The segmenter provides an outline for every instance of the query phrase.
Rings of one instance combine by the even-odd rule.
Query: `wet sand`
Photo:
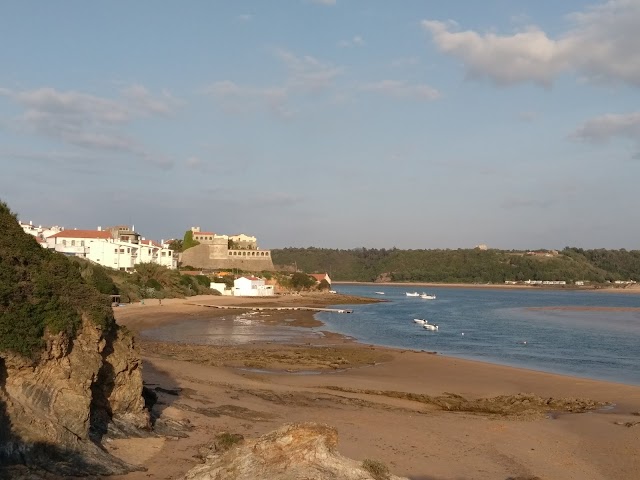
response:
[[[239,313],[189,305],[193,303],[214,302],[221,305],[292,305],[321,306],[354,300],[328,295],[280,297],[268,300],[207,297],[163,301],[163,305],[132,305],[115,309],[118,322],[137,332],[144,361],[144,379],[150,389],[157,389],[160,402],[155,408],[164,418],[191,422],[189,437],[181,439],[115,440],[107,445],[113,453],[148,468],[119,478],[130,480],[148,478],[168,479],[179,478],[199,460],[193,456],[219,432],[226,431],[252,437],[271,431],[286,422],[318,421],[338,427],[340,453],[359,460],[367,458],[385,462],[393,472],[416,480],[491,479],[636,479],[640,466],[640,423],[640,388],[445,357],[437,354],[362,345],[346,337],[322,332],[321,323],[313,319],[313,312],[293,311],[249,315],[256,338],[226,346],[181,344],[145,339],[146,330],[160,326],[179,327],[192,320],[229,325]],[[269,339],[269,330],[287,325],[297,327],[298,334],[283,344]],[[576,399],[586,399],[611,406],[582,413],[563,413],[562,408],[599,407]],[[569,401],[547,403],[550,397]]]

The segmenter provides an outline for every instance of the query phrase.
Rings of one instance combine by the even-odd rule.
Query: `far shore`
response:
[[[413,287],[457,288],[482,289],[528,290],[533,291],[576,291],[629,294],[640,294],[640,285],[636,285],[625,287],[576,286],[572,285],[558,286],[546,286],[515,284],[494,284],[454,283],[422,282],[366,282],[344,281],[332,281],[333,285],[369,285],[374,286]]]
[[[154,410],[166,420],[190,424],[188,438],[113,439],[105,446],[110,452],[147,470],[114,477],[114,480],[178,479],[197,462],[198,449],[211,443],[215,434],[225,431],[254,438],[289,422],[315,421],[338,427],[340,453],[357,460],[372,459],[385,463],[393,473],[415,480],[503,480],[510,478],[633,480],[640,469],[640,387],[565,376],[448,357],[429,352],[387,348],[357,343],[351,338],[322,331],[322,324],[308,311],[250,311],[254,308],[268,306],[323,306],[370,301],[334,293],[253,298],[205,296],[139,303],[113,309],[118,322],[136,333],[143,357],[143,377],[148,388],[157,392],[159,403]],[[144,336],[148,329],[164,325],[178,329],[192,320],[207,322],[207,334],[227,340],[223,345],[200,345],[153,341]],[[269,332],[284,326],[298,326],[299,335],[287,342],[269,340]],[[204,307],[196,304],[248,307],[245,312]],[[266,341],[243,341],[247,329],[258,339],[262,333]],[[580,411],[585,405],[590,413],[568,413],[556,404]],[[512,409],[514,405],[525,408],[517,414]]]

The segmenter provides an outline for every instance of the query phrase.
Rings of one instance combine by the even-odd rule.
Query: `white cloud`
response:
[[[343,48],[358,47],[363,47],[367,44],[366,43],[362,37],[357,35],[348,40],[343,40],[338,43],[338,46]]]
[[[17,122],[19,128],[25,131],[48,137],[67,144],[90,150],[132,153],[144,160],[163,166],[167,165],[168,161],[151,155],[132,137],[125,132],[124,128],[136,118],[157,115],[167,115],[179,103],[165,91],[160,97],[154,97],[144,86],[134,85],[124,89],[121,93],[122,98],[114,100],[76,91],[60,91],[50,87],[45,87],[33,90],[15,91],[4,89],[2,93],[24,109]]]
[[[333,86],[335,79],[343,73],[343,68],[334,66],[328,63],[307,55],[303,56],[297,56],[290,52],[285,50],[277,50],[276,55],[286,66],[288,73],[288,78],[286,82],[289,87],[309,91],[318,91],[327,89]]]
[[[280,85],[263,87],[241,85],[230,80],[218,81],[204,88],[203,92],[216,98],[227,111],[238,113],[242,113],[266,106],[268,110],[282,118],[291,118],[297,111],[289,106],[292,98],[300,95],[320,93],[335,87],[335,79],[342,74],[343,69],[321,61],[311,56],[297,56],[287,50],[277,50],[274,55],[284,64],[286,71],[285,77]]]
[[[594,142],[605,142],[615,137],[620,137],[629,138],[640,143],[640,111],[627,114],[608,114],[590,119],[585,122],[571,134],[571,138],[579,140]]]
[[[287,91],[285,87],[261,87],[243,86],[229,80],[214,82],[214,83],[204,89],[205,93],[212,95],[221,102],[222,106],[227,110],[236,113],[240,113],[264,106],[277,115],[283,117],[289,117],[292,113],[287,105],[288,95]]]
[[[437,90],[427,85],[408,84],[405,82],[393,80],[384,80],[382,81],[363,85],[361,89],[365,91],[381,93],[398,98],[404,98],[418,100],[430,101],[435,100],[441,97],[441,93]]]
[[[122,92],[123,97],[127,100],[127,105],[134,112],[144,115],[166,115],[172,113],[181,103],[167,91],[162,91],[161,96],[154,96],[144,86],[135,84],[125,88]]]
[[[623,82],[640,87],[640,51],[637,47],[637,31],[640,24],[640,2],[636,0],[610,0],[602,4],[568,16],[572,26],[555,39],[536,26],[530,26],[512,35],[498,35],[494,33],[480,33],[473,31],[457,31],[456,23],[427,20],[422,22],[422,27],[431,34],[436,45],[441,51],[461,60],[472,77],[486,77],[498,85],[507,85],[530,82],[549,87],[558,75],[568,72],[576,73],[592,82],[601,83]]]

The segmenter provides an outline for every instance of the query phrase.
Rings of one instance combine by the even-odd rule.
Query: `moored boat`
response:
[[[417,292],[406,292],[406,296],[411,297],[418,297],[421,295]]]
[[[419,298],[431,300],[435,300],[437,295],[433,294],[422,293]]]

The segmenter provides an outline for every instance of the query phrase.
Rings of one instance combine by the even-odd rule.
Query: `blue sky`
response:
[[[180,237],[192,224],[219,233],[256,235],[262,248],[294,246],[333,247],[463,248],[482,243],[498,248],[639,248],[640,228],[637,210],[640,175],[640,0],[539,2],[531,0],[443,1],[319,0],[147,2],[5,1],[0,19],[0,197],[25,221],[82,228],[128,223],[150,239]]]

